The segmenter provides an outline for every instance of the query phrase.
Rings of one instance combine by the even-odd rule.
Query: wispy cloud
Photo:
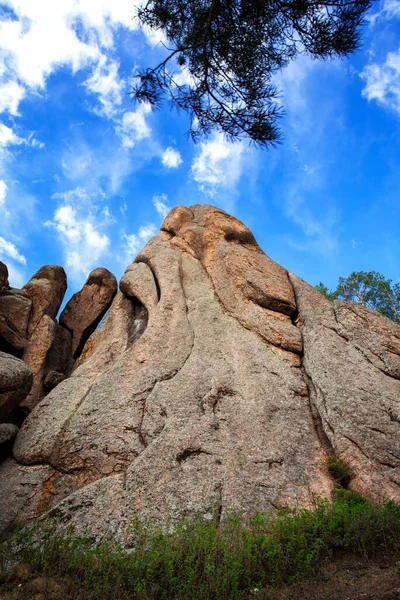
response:
[[[116,132],[121,138],[123,147],[128,148],[132,148],[136,142],[144,139],[150,137],[151,133],[151,129],[146,120],[146,116],[151,112],[151,104],[141,103],[135,111],[129,111],[124,113],[120,124],[116,128]]]
[[[126,234],[124,235],[125,243],[125,258],[129,260],[133,260],[138,253],[142,248],[147,241],[157,233],[157,227],[152,223],[146,223],[138,228],[137,233]]]
[[[365,82],[365,86],[362,93],[369,101],[375,101],[382,106],[400,114],[400,49],[396,52],[389,52],[383,62],[375,62],[366,66],[360,75]]]
[[[164,194],[160,194],[162,195],[157,195],[153,197],[152,202],[157,212],[164,220],[166,216],[167,216],[171,209],[171,207],[167,204],[168,200],[167,196]]]
[[[5,256],[10,258],[21,264],[26,265],[26,259],[24,255],[20,253],[14,244],[0,236],[0,256]]]

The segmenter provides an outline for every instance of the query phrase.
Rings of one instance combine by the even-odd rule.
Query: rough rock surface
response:
[[[373,498],[389,497],[400,501],[400,408],[399,351],[400,327],[373,312],[339,302],[333,305],[309,285],[295,277],[264,255],[248,229],[240,222],[210,205],[175,208],[165,220],[160,233],[150,241],[125,273],[110,310],[99,329],[90,337],[78,361],[79,367],[43,399],[25,421],[14,445],[14,457],[1,465],[0,520],[1,526],[42,515],[56,526],[74,525],[79,533],[129,544],[132,519],[178,517],[200,512],[207,518],[223,518],[232,509],[249,516],[256,510],[274,510],[282,506],[309,505],[315,496],[329,496],[335,485],[326,468],[326,458],[333,448],[343,452],[355,472],[350,485]],[[17,499],[10,507],[6,499],[11,496]]]
[[[28,366],[21,360],[9,354],[0,351],[0,423],[6,422],[12,412],[27,395],[32,384],[32,373]]]
[[[104,268],[97,268],[91,272],[85,284],[81,290],[72,296],[60,316],[60,324],[69,330],[72,334],[72,354],[74,358],[78,357],[85,343],[93,332],[107,311],[118,289],[117,281],[115,277],[111,272]]]

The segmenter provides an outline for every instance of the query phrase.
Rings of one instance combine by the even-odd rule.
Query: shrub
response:
[[[263,590],[263,598],[275,586],[318,573],[336,549],[340,548],[357,555],[372,557],[385,553],[400,554],[400,507],[391,501],[377,507],[350,490],[338,489],[331,501],[317,500],[312,510],[283,510],[274,516],[259,513],[246,523],[233,514],[218,527],[217,522],[205,523],[200,519],[184,520],[172,527],[171,523],[139,525],[135,523],[136,547],[134,552],[104,544],[94,548],[88,540],[75,537],[70,530],[62,537],[56,537],[47,531],[27,528],[16,531],[0,546],[0,570],[6,571],[11,561],[27,565],[34,576],[56,577],[61,586],[60,599],[131,600],[163,599],[174,600],[226,600],[254,597],[250,590]]]

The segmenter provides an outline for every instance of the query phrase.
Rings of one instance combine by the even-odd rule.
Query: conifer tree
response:
[[[138,74],[137,85],[133,86],[133,96],[136,100],[149,102],[157,107],[165,96],[176,106],[191,114],[191,135],[194,140],[216,128],[232,139],[248,138],[260,146],[274,145],[281,139],[277,120],[281,114],[279,91],[274,83],[274,75],[286,66],[302,52],[318,59],[344,57],[356,50],[360,43],[360,30],[365,13],[371,5],[371,0],[150,0],[137,12],[141,24],[164,33],[168,41],[167,55],[157,66],[148,68]],[[182,82],[173,67],[177,65],[184,68],[191,84]]]

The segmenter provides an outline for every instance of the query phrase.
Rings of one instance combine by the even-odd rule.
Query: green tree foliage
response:
[[[353,272],[346,278],[339,277],[338,284],[336,290],[330,290],[321,282],[315,287],[330,300],[338,299],[348,301],[355,301],[369,308],[376,310],[386,316],[397,322],[400,322],[400,283],[392,284],[391,280],[386,278],[380,273],[373,271],[367,272],[362,271],[358,272]]]
[[[164,33],[168,41],[168,56],[157,66],[138,73],[138,83],[133,89],[133,96],[136,100],[149,102],[157,107],[165,96],[176,106],[188,112],[191,118],[191,135],[194,140],[216,128],[223,131],[230,140],[246,137],[262,147],[279,142],[280,134],[277,124],[280,114],[279,92],[273,81],[274,76],[301,52],[322,59],[345,56],[355,51],[360,45],[360,29],[365,13],[371,5],[370,0],[149,0],[138,12],[139,21],[144,25]],[[191,80],[191,85],[181,83],[171,69],[171,59],[175,59],[186,71]]]

